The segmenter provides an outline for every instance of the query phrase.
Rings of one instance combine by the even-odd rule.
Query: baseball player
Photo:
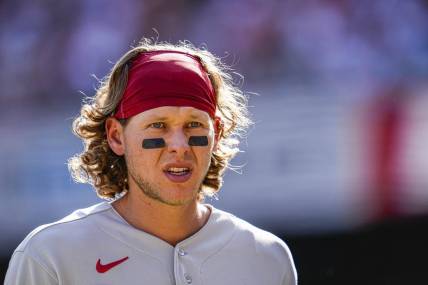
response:
[[[94,97],[83,105],[79,117],[73,122],[73,131],[84,141],[84,151],[69,160],[69,168],[75,180],[92,184],[99,196],[108,200],[92,207],[78,210],[59,221],[39,227],[29,234],[13,253],[5,279],[5,285],[60,284],[154,284],[161,285],[184,284],[236,284],[297,285],[297,276],[291,253],[285,243],[277,237],[211,205],[203,203],[203,197],[216,194],[222,184],[222,177],[230,159],[236,154],[239,135],[250,123],[248,116],[245,97],[239,89],[233,86],[231,77],[219,59],[207,51],[196,48],[185,42],[174,45],[143,40],[138,46],[131,49],[117,62],[110,73],[101,83]]]

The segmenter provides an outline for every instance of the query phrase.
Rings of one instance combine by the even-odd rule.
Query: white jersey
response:
[[[257,228],[242,220],[226,212],[216,209],[210,205],[211,213],[207,223],[196,233],[173,247],[161,239],[130,226],[114,209],[110,203],[104,202],[88,208],[79,210],[57,222],[39,227],[29,234],[13,253],[5,279],[5,285],[96,284],[155,284],[159,285],[190,284],[219,285],[236,284],[293,285],[297,284],[297,276],[290,251],[284,242],[272,234]]]

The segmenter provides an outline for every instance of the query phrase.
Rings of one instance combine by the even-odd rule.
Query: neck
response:
[[[174,206],[168,205],[148,197],[144,194],[136,195],[131,191],[122,198],[116,201],[112,204],[116,211],[131,225],[138,229],[142,230],[163,240],[173,246],[192,235],[202,228],[209,218],[210,210],[199,202],[195,200],[183,205]]]

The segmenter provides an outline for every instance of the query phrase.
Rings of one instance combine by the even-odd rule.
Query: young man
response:
[[[237,153],[237,137],[249,124],[245,97],[232,83],[232,79],[218,59],[208,52],[183,43],[178,45],[152,43],[146,40],[123,56],[101,84],[94,98],[82,107],[81,114],[73,123],[74,131],[85,143],[85,151],[69,160],[69,168],[76,181],[91,183],[100,197],[111,200],[85,209],[78,210],[58,222],[37,228],[20,244],[13,254],[6,277],[5,284],[189,284],[270,284],[297,285],[297,277],[291,254],[285,243],[273,235],[257,228],[238,218],[202,202],[205,195],[213,195],[221,187],[223,173],[229,161]]]

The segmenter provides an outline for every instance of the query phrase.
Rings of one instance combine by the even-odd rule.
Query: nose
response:
[[[186,135],[184,134],[182,130],[177,130],[173,132],[167,137],[166,142],[168,152],[177,154],[179,157],[183,157],[189,152],[190,148],[189,144],[188,143],[188,139]]]

